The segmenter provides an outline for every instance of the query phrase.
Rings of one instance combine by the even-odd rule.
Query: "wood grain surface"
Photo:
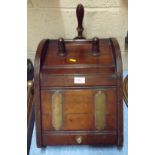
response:
[[[115,38],[106,38],[102,39],[98,38],[86,39],[55,39],[54,40],[46,39],[40,42],[36,54],[35,61],[34,88],[35,96],[34,94],[36,124],[37,144],[38,147],[43,147],[47,145],[78,144],[105,145],[116,145],[120,148],[123,144],[123,91],[122,68],[122,62],[119,44]],[[60,106],[57,106],[58,110],[53,111],[53,101],[57,105],[60,105],[60,99],[58,96],[58,100],[52,100],[52,96],[57,92],[61,93],[62,98],[61,99],[62,108],[60,111]],[[55,128],[52,120],[58,119],[61,115],[62,118],[61,123],[58,128]],[[105,99],[96,100],[95,95],[99,92],[104,93]],[[95,125],[97,121],[99,121],[100,129]],[[97,116],[94,109],[98,109]],[[83,35],[81,30],[80,34],[78,35]],[[105,102],[106,106],[101,103]],[[79,79],[78,83],[75,79]],[[97,107],[95,108],[95,102],[96,103]]]

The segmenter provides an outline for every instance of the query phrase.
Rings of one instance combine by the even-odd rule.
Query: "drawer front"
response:
[[[43,141],[44,145],[69,145],[67,144],[80,145],[84,144],[91,145],[116,145],[117,143],[117,134],[113,132],[105,133],[94,133],[88,132],[84,133],[76,132],[78,133],[73,133],[67,132],[69,133],[53,133],[55,134],[48,132],[44,132],[43,137]]]
[[[43,131],[49,131],[53,132],[64,131],[107,131],[111,130],[112,131],[116,130],[116,88],[109,88],[103,89],[105,88],[101,88],[99,89],[86,89],[80,90],[82,89],[62,90],[42,90],[41,93],[41,103],[42,127]]]
[[[113,73],[112,75],[76,75],[60,76],[55,76],[45,75],[41,77],[41,86],[44,87],[75,87],[80,86],[78,87],[95,86],[115,86],[116,84],[116,77]]]

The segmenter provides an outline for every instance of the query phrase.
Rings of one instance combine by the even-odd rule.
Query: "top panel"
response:
[[[67,44],[65,41],[66,55],[63,57],[59,56],[58,53],[58,40],[51,40],[49,44],[47,52],[45,58],[43,66],[43,68],[45,68],[57,66],[71,66],[74,68],[75,66],[75,68],[80,65],[80,66],[85,65],[96,65],[111,66],[115,66],[114,63],[113,55],[112,54],[112,50],[110,46],[110,43],[108,39],[103,39],[99,41],[100,56],[93,56],[92,53],[92,43],[84,41],[67,41]]]

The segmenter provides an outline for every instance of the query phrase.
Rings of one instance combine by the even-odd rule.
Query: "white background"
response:
[[[26,81],[27,79],[27,15],[27,1],[15,0],[11,1],[1,1],[0,8],[0,74],[0,115],[0,155],[22,155],[27,154],[27,143],[26,139],[27,135],[27,85]],[[129,56],[129,124],[129,155],[135,155],[140,154],[144,155],[155,154],[155,22],[155,2],[150,0],[144,1],[138,0],[136,1],[129,2],[129,46],[128,50]]]

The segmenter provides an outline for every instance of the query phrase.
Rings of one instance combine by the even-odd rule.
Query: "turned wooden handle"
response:
[[[58,55],[61,56],[65,56],[66,55],[66,51],[64,39],[63,38],[59,38],[58,41]]]
[[[84,29],[83,26],[83,22],[84,12],[84,8],[82,4],[79,4],[76,9],[76,13],[78,25],[77,29],[78,35],[75,39],[85,39],[82,34]]]
[[[92,52],[93,56],[98,56],[100,53],[99,40],[99,38],[95,37],[92,39]]]

